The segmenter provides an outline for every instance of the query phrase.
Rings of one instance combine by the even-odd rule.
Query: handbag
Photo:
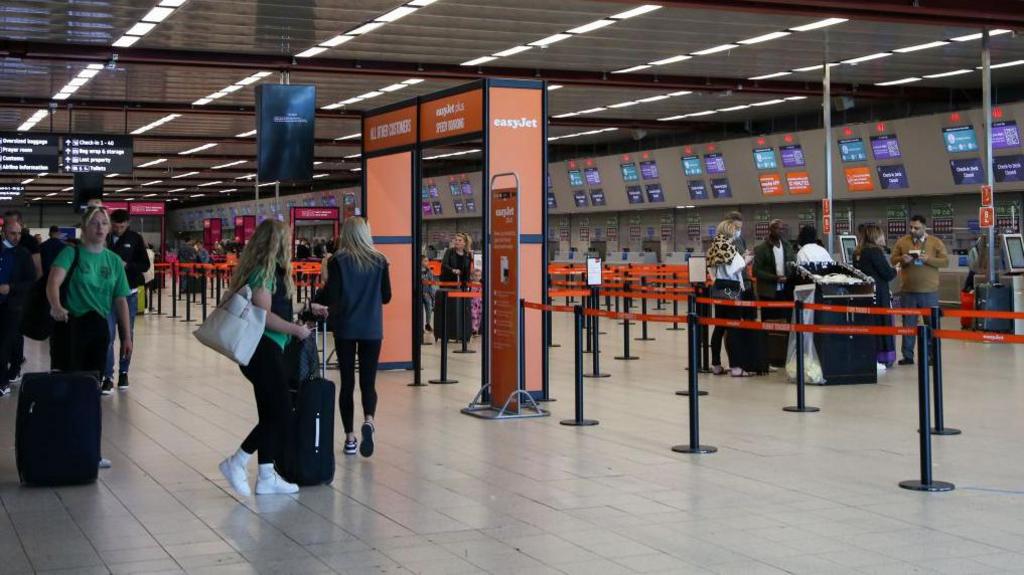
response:
[[[48,276],[43,276],[35,282],[27,295],[20,326],[21,333],[28,338],[39,341],[43,341],[49,338],[52,334],[55,322],[51,315],[51,308],[47,294]],[[60,288],[60,300],[66,308],[67,291],[79,263],[79,254],[78,247],[75,247],[73,261]]]
[[[249,286],[245,286],[232,294],[212,312],[198,329],[193,334],[201,343],[223,355],[242,366],[248,365],[262,337],[266,323],[267,311],[254,305],[252,301],[252,291]]]

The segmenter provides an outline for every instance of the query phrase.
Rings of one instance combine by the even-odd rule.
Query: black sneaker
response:
[[[898,365],[904,366],[909,365],[914,365],[914,360],[911,358],[903,358],[898,361]]]
[[[22,379],[22,375],[20,367],[10,375],[7,382],[11,385],[19,385]]]
[[[348,455],[352,455],[356,454],[357,450],[357,442],[353,437],[353,439],[345,441],[344,448],[344,453]]]
[[[374,441],[373,437],[374,433],[374,426],[372,422],[365,422],[361,427],[362,440],[359,447],[360,454],[364,457],[371,457],[374,451]]]
[[[113,387],[113,383],[112,379],[104,378],[102,382],[101,391],[101,395],[111,395]]]
[[[119,391],[128,391],[129,385],[128,374],[123,372],[119,374],[117,385]]]
[[[11,390],[10,385],[4,384],[0,384],[0,397],[3,397],[10,394]]]

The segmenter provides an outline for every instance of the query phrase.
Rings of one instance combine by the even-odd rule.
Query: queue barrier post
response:
[[[704,325],[700,325],[700,332],[701,358],[700,369],[701,373],[711,373],[710,358],[710,326]],[[702,297],[706,297],[708,291],[705,284],[699,284],[694,291]],[[707,304],[701,304],[702,308],[700,313],[705,317],[710,317],[711,313],[711,306]]]
[[[156,292],[156,302],[157,308],[156,315],[163,315],[162,310],[162,294],[163,284],[165,280],[165,273],[162,267],[161,269],[157,271],[156,276],[157,281],[155,290]]]
[[[655,311],[664,311],[663,303],[663,299],[659,297],[656,300],[656,304]],[[656,278],[655,283],[658,283],[660,288],[666,288],[664,278],[660,275]],[[675,286],[674,282],[672,285]]]
[[[621,356],[616,356],[615,360],[622,360],[626,361],[639,359],[639,357],[631,355],[630,350],[630,331],[629,329],[631,322],[627,311],[624,320],[621,324],[623,327],[623,331],[622,335],[623,339],[623,352]],[[623,298],[625,310],[629,310],[630,306],[631,298],[625,296]]]
[[[944,426],[943,368],[942,363],[942,346],[940,337],[934,336],[934,330],[941,330],[941,309],[937,306],[931,307],[930,323],[933,334],[931,342],[932,348],[932,356],[931,361],[934,410],[934,426],[931,431],[933,435],[941,435],[945,436],[962,434],[961,430]]]
[[[597,379],[610,377],[610,374],[602,373],[600,367],[600,347],[599,343],[600,339],[599,316],[594,315],[590,318],[592,321],[592,330],[590,336],[593,340],[592,345],[592,373],[583,375],[583,377]],[[591,287],[592,293],[590,300],[595,311],[600,311],[600,297],[598,293],[598,287]]]
[[[584,315],[584,320],[585,339],[583,353],[588,354],[593,353],[592,342],[595,334],[594,325],[594,321],[596,318]],[[582,304],[585,309],[591,306],[591,300],[593,296],[593,292],[591,294],[582,298]]]
[[[818,407],[806,406],[805,390],[805,381],[804,334],[799,331],[795,332],[796,340],[795,344],[796,362],[796,371],[797,405],[784,407],[782,411],[801,413],[811,413],[821,411]],[[794,303],[795,316],[794,321],[794,326],[798,326],[803,324],[803,312],[804,302],[799,300]]]
[[[656,339],[648,336],[648,323],[646,319],[641,321],[641,337],[635,339],[638,341],[652,341]],[[645,292],[641,297],[641,314],[646,316],[648,312],[648,304],[647,306],[648,299]],[[646,286],[646,279],[641,275],[641,285],[642,291]]]
[[[468,348],[468,344],[469,336],[466,334],[468,326],[465,325],[465,305],[466,297],[458,297],[457,310],[458,315],[456,325],[457,323],[458,336],[461,343],[461,347],[453,352],[459,354],[474,354],[477,352]],[[469,292],[460,292],[463,293],[471,293]]]
[[[546,320],[546,332],[547,346],[550,348],[558,348],[562,346],[554,342],[553,339],[553,316],[549,309],[544,312]],[[553,299],[549,295],[546,299],[546,303],[549,305],[553,304]]]
[[[185,318],[181,321],[185,323],[189,323],[194,322],[191,315],[193,299],[189,299],[194,297],[194,290],[190,288],[188,296],[185,300]],[[186,278],[190,277],[189,276],[189,272],[185,271]],[[194,280],[194,267],[193,269],[192,277]]]
[[[687,298],[687,311],[688,317],[692,314],[696,314],[698,318],[698,324],[696,327],[698,334],[703,333],[700,328],[704,327],[699,324],[700,310],[703,309],[701,304],[697,302],[697,298],[694,294],[690,294]],[[687,397],[691,394],[688,386],[687,389],[680,390],[675,392],[675,395]],[[706,396],[710,393],[698,388],[697,396]],[[688,334],[687,345],[690,346],[690,340]],[[688,366],[687,370],[693,369],[693,366]],[[697,372],[703,372],[698,366]],[[700,362],[700,358],[698,354],[698,363]]]
[[[448,305],[447,290],[437,290],[443,304],[443,318],[441,328],[441,358],[439,378],[427,381],[432,384],[440,384],[445,385],[458,383],[458,380],[448,378],[447,354],[448,348]]]
[[[594,426],[599,424],[597,420],[588,419],[584,418],[583,387],[583,363],[584,315],[582,306],[578,305],[573,309],[574,325],[574,372],[575,394],[574,401],[575,405],[574,418],[560,421],[560,425],[573,426]]]
[[[952,483],[934,480],[932,473],[931,442],[931,428],[930,424],[931,414],[929,403],[929,381],[930,369],[928,364],[930,343],[930,328],[926,325],[918,325],[917,330],[917,338],[919,365],[918,363],[919,428],[920,479],[902,481],[898,484],[902,488],[915,491],[938,492],[952,491],[956,488]]]
[[[216,299],[215,301],[219,303],[221,300],[222,295],[223,279],[223,269],[217,267],[214,271],[216,280]]]
[[[700,444],[699,429],[699,395],[698,384],[699,372],[698,368],[699,344],[698,340],[699,320],[696,313],[690,312],[687,317],[688,332],[687,336],[688,358],[688,375],[689,443],[685,445],[677,445],[671,448],[673,452],[695,454],[709,454],[717,452],[717,448],[713,446]]]
[[[177,305],[179,294],[179,273],[177,264],[173,263],[171,268],[172,314],[168,317],[175,319],[179,317],[177,313]]]
[[[204,288],[201,295],[201,305],[202,321],[206,322],[207,314],[207,289],[205,289],[206,278],[206,274],[207,268],[204,267],[202,270],[203,282]]]
[[[672,314],[675,318],[679,316],[679,311],[678,298],[673,298],[672,305]],[[666,331],[680,331],[685,329],[679,326],[678,322],[673,322],[671,327],[667,328],[666,327]],[[678,281],[678,273],[673,273],[673,279]],[[674,282],[673,285],[679,285]]]

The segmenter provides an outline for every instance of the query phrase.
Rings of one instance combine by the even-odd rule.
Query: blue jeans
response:
[[[116,309],[112,309],[108,317],[109,341],[107,349],[104,377],[112,380],[114,367],[114,357],[115,331],[121,340],[124,340],[124,335],[121,331],[117,321]],[[126,297],[129,313],[129,320],[132,340],[134,340],[134,324],[138,309],[138,294],[131,294]],[[130,357],[119,357],[119,373],[128,373],[130,365]]]
[[[931,308],[939,305],[939,298],[937,292],[914,293],[908,292],[901,293],[901,307],[908,308]],[[916,336],[903,336],[901,349],[903,358],[913,360],[915,354]],[[918,324],[919,316],[902,316],[903,327],[909,327],[916,328]]]

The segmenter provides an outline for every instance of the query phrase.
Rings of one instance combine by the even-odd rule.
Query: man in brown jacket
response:
[[[910,222],[910,234],[899,239],[892,249],[891,262],[900,268],[902,306],[906,308],[930,308],[939,305],[938,295],[939,285],[939,269],[944,268],[948,265],[949,259],[946,247],[940,239],[926,234],[926,218],[920,215],[912,215]],[[913,365],[916,337],[905,335],[902,339],[902,357],[898,365]],[[903,316],[903,327],[917,327],[918,316]]]

